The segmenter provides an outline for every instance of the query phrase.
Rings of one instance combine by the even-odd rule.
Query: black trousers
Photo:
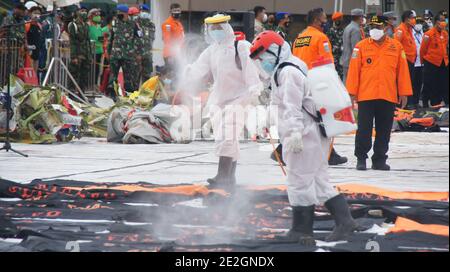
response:
[[[420,101],[423,87],[423,67],[414,67],[413,72],[412,80],[413,92],[413,96],[408,97],[408,105],[413,106],[418,105]]]
[[[424,84],[423,95],[424,107],[428,107],[428,102],[431,102],[431,106],[439,105],[443,100],[447,106],[449,102],[449,94],[448,71],[448,66],[446,66],[444,62],[440,66],[436,66],[425,60],[424,67]]]
[[[389,145],[394,118],[396,104],[383,100],[373,100],[371,101],[358,102],[359,111],[358,116],[358,127],[355,144],[355,155],[358,159],[362,159],[364,160],[368,158],[368,153],[372,147],[372,136],[374,121],[375,119],[376,138],[373,146],[374,154],[371,160],[375,163],[385,163],[388,157],[387,154],[389,150]]]
[[[415,78],[414,75],[415,77],[414,68],[415,64],[408,61],[407,60],[409,71],[410,77],[412,84],[415,80]],[[408,100],[408,106],[409,104],[409,98]]]

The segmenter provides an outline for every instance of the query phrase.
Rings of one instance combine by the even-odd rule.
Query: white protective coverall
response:
[[[286,139],[296,132],[300,133],[303,137],[303,150],[298,154],[283,148],[283,157],[287,164],[288,194],[291,206],[308,206],[322,204],[328,200],[338,195],[338,193],[329,182],[328,167],[328,158],[330,147],[330,141],[321,135],[319,127],[312,117],[307,114],[302,108],[303,106],[311,113],[315,115],[316,112],[307,78],[297,69],[291,66],[288,66],[279,71],[278,80],[279,86],[277,87],[273,76],[272,81],[272,105],[278,106],[278,125],[279,133],[283,146],[287,146]],[[306,74],[308,69],[305,63],[292,55],[290,46],[285,42],[280,55],[280,63],[289,62],[299,66]]]
[[[210,37],[206,37],[210,45],[200,56],[197,61],[188,66],[184,74],[184,78],[185,86],[193,86],[198,85],[198,82],[204,82],[208,77],[212,75],[213,83],[208,103],[214,134],[216,145],[216,155],[220,157],[232,157],[234,162],[240,158],[239,139],[245,125],[245,115],[243,111],[251,102],[254,98],[259,96],[264,87],[262,82],[260,81],[258,69],[254,61],[250,57],[250,50],[251,44],[245,40],[238,43],[238,53],[242,67],[242,71],[238,67],[236,61],[235,36],[231,25],[227,23],[220,24],[226,33],[226,38],[220,42],[215,41]],[[208,32],[210,32],[208,25]]]

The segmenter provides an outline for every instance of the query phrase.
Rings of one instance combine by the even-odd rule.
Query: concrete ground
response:
[[[64,179],[99,182],[135,182],[142,181],[160,184],[201,183],[216,173],[217,167],[217,159],[214,154],[214,146],[212,142],[196,142],[185,145],[132,145],[110,144],[104,139],[87,138],[65,144],[39,145],[13,144],[15,148],[29,155],[29,158],[22,158],[12,153],[0,152],[0,178],[24,183],[36,179]],[[336,150],[341,154],[349,157],[350,161],[346,165],[330,168],[332,183],[356,183],[365,184],[402,191],[449,191],[449,133],[394,133],[392,139],[389,164],[394,168],[391,172],[378,172],[374,171],[360,172],[355,170],[355,160],[353,156],[354,136],[346,136],[336,139]],[[261,185],[284,184],[285,180],[279,167],[269,157],[273,147],[267,143],[250,143],[242,143],[242,158],[239,162],[238,171],[238,181],[242,184],[256,184]]]

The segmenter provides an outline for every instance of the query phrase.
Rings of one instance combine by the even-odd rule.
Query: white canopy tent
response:
[[[78,0],[32,0],[44,6],[45,7],[52,6],[56,3],[57,6],[60,7],[64,7],[76,4],[78,4],[82,1]]]

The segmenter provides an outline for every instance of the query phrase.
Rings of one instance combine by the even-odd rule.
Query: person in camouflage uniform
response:
[[[117,6],[118,15],[112,24],[111,38],[109,50],[111,75],[109,83],[108,90],[112,98],[115,99],[116,95],[113,84],[118,82],[118,75],[121,67],[122,68],[124,77],[124,87],[126,92],[129,93],[136,91],[139,87],[139,78],[135,75],[139,75],[139,68],[141,65],[142,57],[142,46],[140,46],[140,40],[143,36],[142,31],[138,24],[134,21],[129,19],[128,14],[128,6],[121,4]]]
[[[155,39],[155,33],[156,29],[155,24],[151,21],[150,12],[149,14],[150,9],[146,4],[140,6],[141,12],[139,15],[138,23],[142,29],[143,33],[143,36],[141,40],[142,52],[143,52],[142,59],[142,63],[141,78],[142,82],[147,81],[151,77],[153,70],[153,52],[152,54],[153,47],[153,43]]]
[[[0,7],[0,26],[2,25],[3,21],[3,19],[7,17],[7,11]]]
[[[292,45],[292,43],[289,39],[289,37],[288,30],[291,23],[291,21],[290,14],[286,12],[280,12],[276,14],[276,21],[278,25],[275,30],[276,34],[277,33],[284,38],[283,39],[291,45]]]
[[[337,12],[332,15],[333,25],[326,33],[332,45],[332,51],[334,59],[336,71],[342,80],[344,75],[343,67],[340,63],[340,60],[343,53],[343,45],[344,23],[343,21],[344,17],[344,13]]]
[[[16,42],[17,47],[12,50],[18,50],[19,54],[18,61],[18,66],[12,65],[16,68],[15,71],[10,71],[15,74],[16,74],[20,68],[22,68],[24,64],[24,57],[26,50],[27,45],[26,41],[25,28],[25,22],[24,18],[25,16],[26,8],[23,4],[19,4],[15,6],[12,16],[5,17],[3,20],[2,26],[0,29],[0,38],[7,38],[8,34],[8,28],[3,27],[9,25],[16,25],[9,27],[9,37],[12,41]]]
[[[81,90],[85,91],[88,84],[89,74],[91,67],[91,61],[92,51],[89,34],[89,27],[87,23],[87,12],[83,10],[79,10],[76,14],[74,19],[68,26],[68,32],[70,39],[70,45],[71,61],[69,65],[69,70],[72,75],[81,89]],[[75,85],[70,81],[69,89],[75,90]]]

